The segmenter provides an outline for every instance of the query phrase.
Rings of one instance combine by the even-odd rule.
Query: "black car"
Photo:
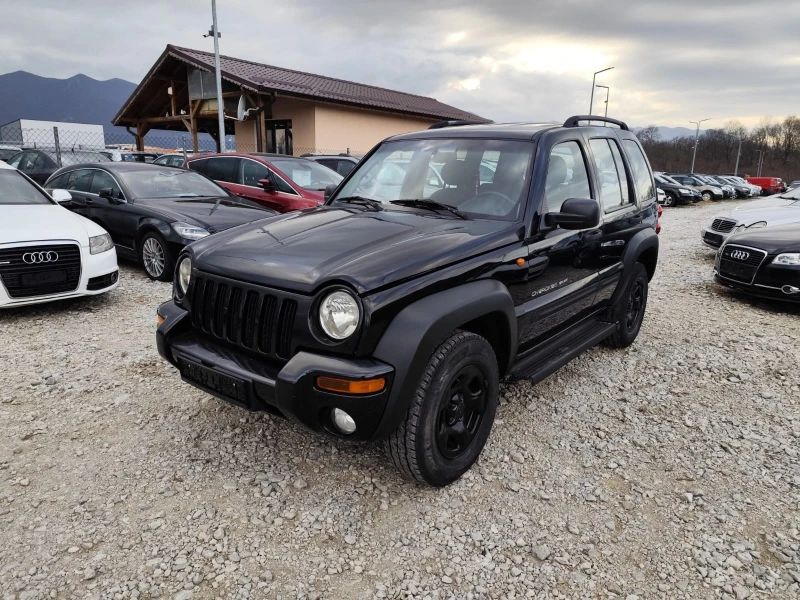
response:
[[[107,163],[74,165],[56,171],[44,185],[48,190],[64,189],[69,191],[72,199],[62,205],[101,225],[110,233],[119,255],[136,260],[142,265],[150,278],[165,281],[173,279],[174,259],[187,244],[238,225],[268,218],[277,213],[248,200],[233,197],[212,181],[193,171],[143,163],[109,162]]]
[[[321,206],[212,236],[189,246],[178,257],[172,300],[160,306],[157,342],[160,354],[181,371],[184,380],[233,404],[294,419],[316,431],[343,438],[380,441],[397,469],[421,483],[441,487],[459,478],[479,456],[493,425],[501,379],[527,378],[540,381],[600,341],[618,349],[632,344],[639,332],[658,255],[656,190],[651,169],[639,142],[624,123],[607,118],[614,127],[579,126],[602,117],[571,117],[564,125],[504,124],[453,126],[391,137],[374,148]],[[365,190],[374,189],[374,178],[398,155],[409,159],[394,197],[370,198]],[[432,162],[441,165],[442,184],[434,188],[428,174]]]
[[[699,192],[681,184],[668,176],[655,172],[654,177],[656,186],[664,191],[666,195],[664,202],[665,206],[670,207],[682,204],[689,204],[701,201],[701,196]]]
[[[717,254],[714,273],[716,281],[728,287],[761,297],[800,303],[800,223],[745,230],[728,238]]]
[[[63,150],[59,152],[37,149],[28,149],[20,152],[5,162],[11,166],[19,170],[42,186],[59,168],[68,166],[92,162],[105,162],[111,159],[99,152],[83,150]]]

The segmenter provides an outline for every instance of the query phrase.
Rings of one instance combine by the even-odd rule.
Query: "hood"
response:
[[[519,240],[518,225],[506,221],[466,220],[403,210],[366,211],[361,209],[325,206],[294,213],[206,238],[192,244],[195,266],[202,270],[267,286],[312,294],[323,283],[335,281],[347,283],[361,294],[440,268],[494,248]]]
[[[726,243],[739,244],[765,250],[771,255],[783,253],[793,253],[800,252],[800,223],[795,224],[761,228],[743,232],[730,237]]]
[[[773,203],[769,204],[760,204],[764,201],[758,201],[758,206],[749,207],[746,205],[720,215],[718,217],[727,217],[736,220],[737,223],[749,226],[757,222],[766,221],[769,226],[790,223],[800,222],[800,202],[795,201],[783,200],[779,203],[777,200]]]
[[[106,232],[100,226],[58,205],[48,204],[39,205],[3,205],[2,214],[4,227],[0,227],[0,244],[45,240],[74,240],[82,246],[88,246],[88,240],[90,236],[101,235]]]
[[[242,201],[225,197],[215,209],[218,198],[179,198],[157,199],[135,199],[135,205],[144,205],[164,216],[172,218],[176,220],[205,228],[213,233],[221,231],[246,223],[271,217],[277,214],[275,211]]]

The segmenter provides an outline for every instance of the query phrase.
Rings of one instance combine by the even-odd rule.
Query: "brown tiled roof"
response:
[[[441,120],[467,120],[483,122],[488,120],[474,114],[437,101],[431,98],[343,80],[268,65],[221,55],[221,70],[223,78],[256,91],[272,91],[289,95],[403,113]],[[214,53],[167,45],[168,52],[201,68],[214,69]]]

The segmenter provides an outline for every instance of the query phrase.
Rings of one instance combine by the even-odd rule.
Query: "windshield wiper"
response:
[[[337,198],[333,201],[354,204],[375,210],[375,211],[379,211],[383,210],[381,202],[373,199],[360,196],[349,196],[347,197]]]
[[[471,220],[471,218],[453,206],[441,203],[428,199],[402,199],[389,202],[396,205],[424,208],[435,211],[445,210],[464,220]]]

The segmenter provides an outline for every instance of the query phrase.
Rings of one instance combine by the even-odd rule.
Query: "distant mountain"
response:
[[[111,120],[136,87],[134,83],[117,78],[104,81],[99,81],[81,74],[65,79],[48,78],[22,71],[0,75],[0,125],[22,118],[27,119],[61,121],[81,123],[100,124],[109,132],[118,129],[111,126]]]

